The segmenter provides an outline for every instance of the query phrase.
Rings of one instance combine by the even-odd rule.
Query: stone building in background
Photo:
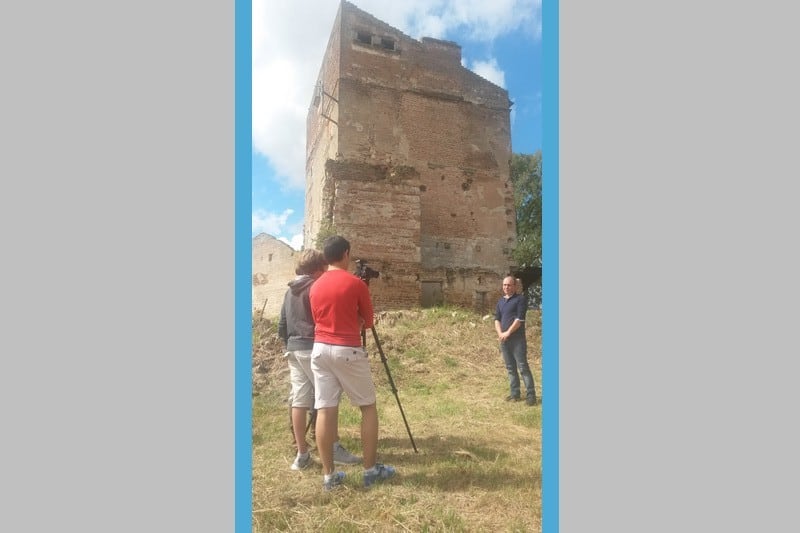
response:
[[[261,233],[252,239],[252,300],[253,314],[259,317],[263,316],[269,320],[279,316],[282,303],[289,282],[295,278],[295,264],[298,258],[298,253],[291,246],[265,233]]]
[[[352,243],[352,259],[362,259],[382,275],[369,283],[376,309],[390,309],[447,303],[485,310],[492,308],[500,294],[501,278],[514,268],[511,252],[516,240],[515,214],[510,176],[510,102],[507,91],[461,66],[461,47],[456,43],[429,38],[417,41],[347,2],[341,2],[311,100],[307,120],[306,197],[304,247],[315,247],[318,236],[333,229]]]

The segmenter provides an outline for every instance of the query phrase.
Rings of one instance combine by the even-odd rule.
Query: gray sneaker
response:
[[[333,446],[334,453],[333,454],[333,460],[334,464],[341,465],[357,464],[361,462],[361,458],[352,454],[342,446],[339,442],[335,442]]]
[[[310,453],[307,453],[303,456],[298,454],[295,459],[290,468],[295,471],[302,470],[308,467],[311,462],[311,458]]]

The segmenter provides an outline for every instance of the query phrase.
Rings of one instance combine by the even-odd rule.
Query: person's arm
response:
[[[526,319],[526,317],[528,306],[528,301],[526,295],[519,295],[516,309],[517,319],[524,323]]]
[[[505,340],[503,335],[501,319],[502,317],[500,303],[498,302],[495,309],[495,318],[494,325],[495,323],[495,328],[498,338],[501,342]]]
[[[364,329],[371,329],[374,325],[374,311],[368,287],[366,283],[362,283],[363,287],[360,291],[359,298],[359,313],[363,321],[363,325]]]
[[[504,337],[507,338],[521,327],[522,323],[518,318],[515,318],[515,319],[511,326],[503,334]]]
[[[278,326],[278,335],[280,339],[282,339],[285,345],[288,343],[288,331],[286,315],[285,306],[285,301],[281,308],[280,316]]]

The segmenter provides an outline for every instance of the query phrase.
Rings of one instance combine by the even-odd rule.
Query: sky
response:
[[[306,116],[340,0],[252,0],[252,114],[253,131],[252,136],[252,236],[267,233],[285,242],[297,250],[301,249],[304,216]],[[511,140],[513,153],[535,153],[542,145],[542,78],[541,0],[354,0],[352,4],[417,40],[429,37],[457,42],[462,48],[462,65],[508,91],[513,105],[511,109]]]

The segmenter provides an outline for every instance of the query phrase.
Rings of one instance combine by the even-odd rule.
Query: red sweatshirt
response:
[[[356,276],[344,270],[327,270],[311,287],[309,294],[311,310],[315,324],[315,342],[346,346],[361,346],[362,319],[364,327],[368,329],[373,326],[373,308],[367,284]]]

